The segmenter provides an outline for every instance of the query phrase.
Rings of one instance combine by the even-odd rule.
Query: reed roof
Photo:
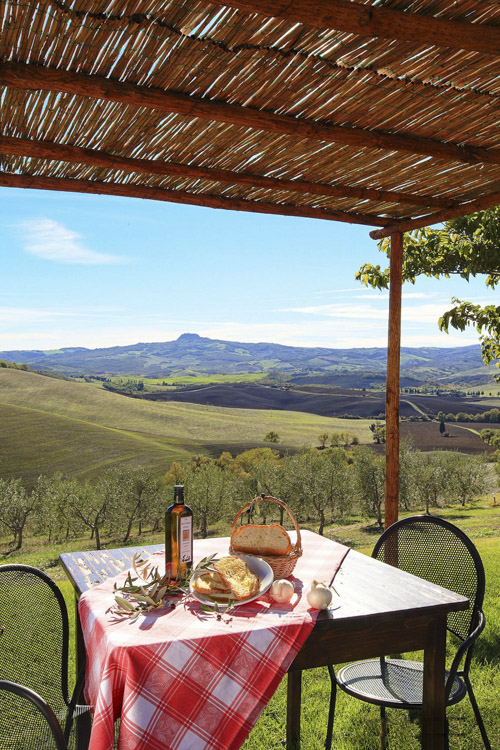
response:
[[[0,0],[0,185],[126,195],[225,208],[349,221],[381,228],[383,233],[425,225],[500,203],[500,4],[495,0],[360,0],[227,0],[225,4],[201,0]]]

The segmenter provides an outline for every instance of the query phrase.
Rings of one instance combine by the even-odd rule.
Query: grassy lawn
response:
[[[486,500],[473,506],[442,509],[438,514],[459,526],[472,538],[480,553],[486,569],[486,596],[484,606],[487,624],[476,649],[471,672],[472,683],[489,735],[492,748],[500,748],[500,714],[498,707],[500,684],[500,507],[491,507]],[[338,690],[333,746],[337,750],[379,750],[379,708],[355,700]],[[319,750],[324,747],[329,697],[329,680],[326,668],[304,672],[302,707],[302,747],[306,750]],[[56,579],[63,592],[70,610],[70,625],[74,625],[74,600],[72,588],[58,564],[58,555],[64,551],[93,548],[87,537],[72,543],[48,546],[40,540],[28,540],[25,551],[0,558],[4,562],[23,562],[44,568]],[[284,680],[264,711],[243,747],[247,750],[279,750],[285,746],[286,680]],[[454,750],[481,750],[481,739],[468,698],[447,711],[450,724],[450,747]],[[325,528],[325,535],[345,543],[369,555],[380,532],[379,528],[368,519],[349,518]],[[410,720],[406,711],[388,711],[388,750],[415,750],[420,747],[419,723],[414,717]],[[130,540],[132,544],[162,542],[161,534],[146,538]],[[211,534],[228,534],[227,528],[210,529]],[[118,540],[109,539],[106,546],[121,546]],[[5,549],[5,539],[0,548]]]
[[[257,383],[268,379],[268,373],[215,374],[201,374],[197,373],[192,375],[181,374],[164,377],[151,378],[149,377],[134,376],[126,377],[115,376],[110,379],[114,385],[120,385],[128,380],[141,380],[148,390],[159,390],[161,391],[161,386],[194,386],[201,385],[231,383]],[[153,386],[160,386],[160,388],[156,389]]]
[[[92,477],[113,466],[150,467],[164,473],[172,461],[185,459],[194,454],[218,455],[225,450],[235,453],[251,448],[269,445],[262,440],[269,431],[276,431],[280,437],[278,448],[283,451],[318,445],[318,434],[337,432],[356,434],[362,443],[374,442],[368,425],[374,420],[356,420],[336,419],[296,411],[262,410],[216,407],[176,402],[158,403],[129,398],[97,388],[92,385],[59,380],[17,370],[0,369],[0,476],[19,476],[33,482],[41,473],[52,474],[56,471],[83,478]]]

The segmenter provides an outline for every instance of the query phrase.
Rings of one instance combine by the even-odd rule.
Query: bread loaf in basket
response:
[[[242,507],[235,517],[232,527],[230,549],[230,554],[247,554],[254,555],[263,559],[271,566],[275,579],[284,578],[291,575],[298,559],[302,554],[300,531],[296,519],[289,507],[282,501],[274,497],[262,495],[255,498]],[[263,501],[275,502],[285,509],[292,520],[296,533],[296,542],[293,544],[287,531],[279,524],[260,525],[252,524],[237,526],[239,520],[242,514],[253,505]]]

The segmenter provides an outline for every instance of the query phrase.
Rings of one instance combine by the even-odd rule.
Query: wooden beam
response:
[[[488,53],[498,56],[500,52],[500,27],[438,18],[427,15],[407,12],[342,0],[261,0],[213,0],[218,4],[231,7],[246,12],[300,23],[318,28],[347,32],[366,37],[373,37],[411,42],[415,46],[434,46],[475,51],[484,54]]]
[[[68,71],[21,63],[0,63],[0,84],[26,90],[42,90],[68,93],[116,102],[136,107],[143,107],[162,112],[175,113],[188,117],[221,122],[287,135],[349,145],[358,148],[373,148],[394,151],[401,151],[444,159],[448,161],[471,163],[500,163],[500,150],[438,141],[433,139],[375,130],[326,124],[222,102],[196,98],[186,94],[156,89],[83,73],[73,73]]]
[[[465,203],[459,204],[453,208],[447,209],[415,219],[406,219],[393,222],[389,224],[383,229],[370,231],[370,238],[377,240],[390,236],[395,232],[406,232],[440,223],[445,221],[474,213],[478,211],[485,210],[500,205],[500,191],[498,191]]]
[[[47,177],[15,174],[0,172],[0,186],[74,192],[93,194],[101,194],[157,200],[182,204],[239,211],[330,220],[372,226],[384,226],[389,220],[373,215],[341,211],[333,211],[305,206],[273,203],[232,198],[225,198],[218,196],[132,184],[100,182],[80,179]]]
[[[10,154],[89,165],[126,171],[209,180],[213,181],[267,189],[292,191],[297,193],[375,201],[382,202],[407,203],[432,207],[452,207],[457,203],[444,198],[427,195],[419,195],[395,191],[390,191],[336,184],[315,183],[299,179],[295,180],[261,176],[246,172],[238,172],[217,168],[200,167],[159,159],[152,160],[126,157],[92,149],[54,143],[47,141],[40,141],[4,136],[0,136],[0,153]]]
[[[390,284],[388,342],[386,388],[386,475],[385,498],[385,529],[398,520],[399,494],[399,456],[400,428],[399,424],[400,384],[400,355],[401,321],[402,273],[403,247],[403,234],[394,232],[391,236],[390,265]]]

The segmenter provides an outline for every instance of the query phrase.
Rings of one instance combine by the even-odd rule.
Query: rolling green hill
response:
[[[162,471],[174,460],[180,460],[196,453],[219,454],[223,449],[235,452],[262,445],[264,435],[271,430],[278,432],[281,438],[280,449],[295,449],[305,446],[317,445],[317,436],[322,432],[345,431],[357,434],[362,442],[371,442],[368,420],[340,420],[299,412],[224,408],[184,403],[156,403],[128,398],[82,383],[54,379],[28,372],[10,369],[0,369],[0,476],[22,476],[31,481],[41,473],[51,474],[58,470],[73,476],[92,477],[104,469],[115,465],[149,466]]]

